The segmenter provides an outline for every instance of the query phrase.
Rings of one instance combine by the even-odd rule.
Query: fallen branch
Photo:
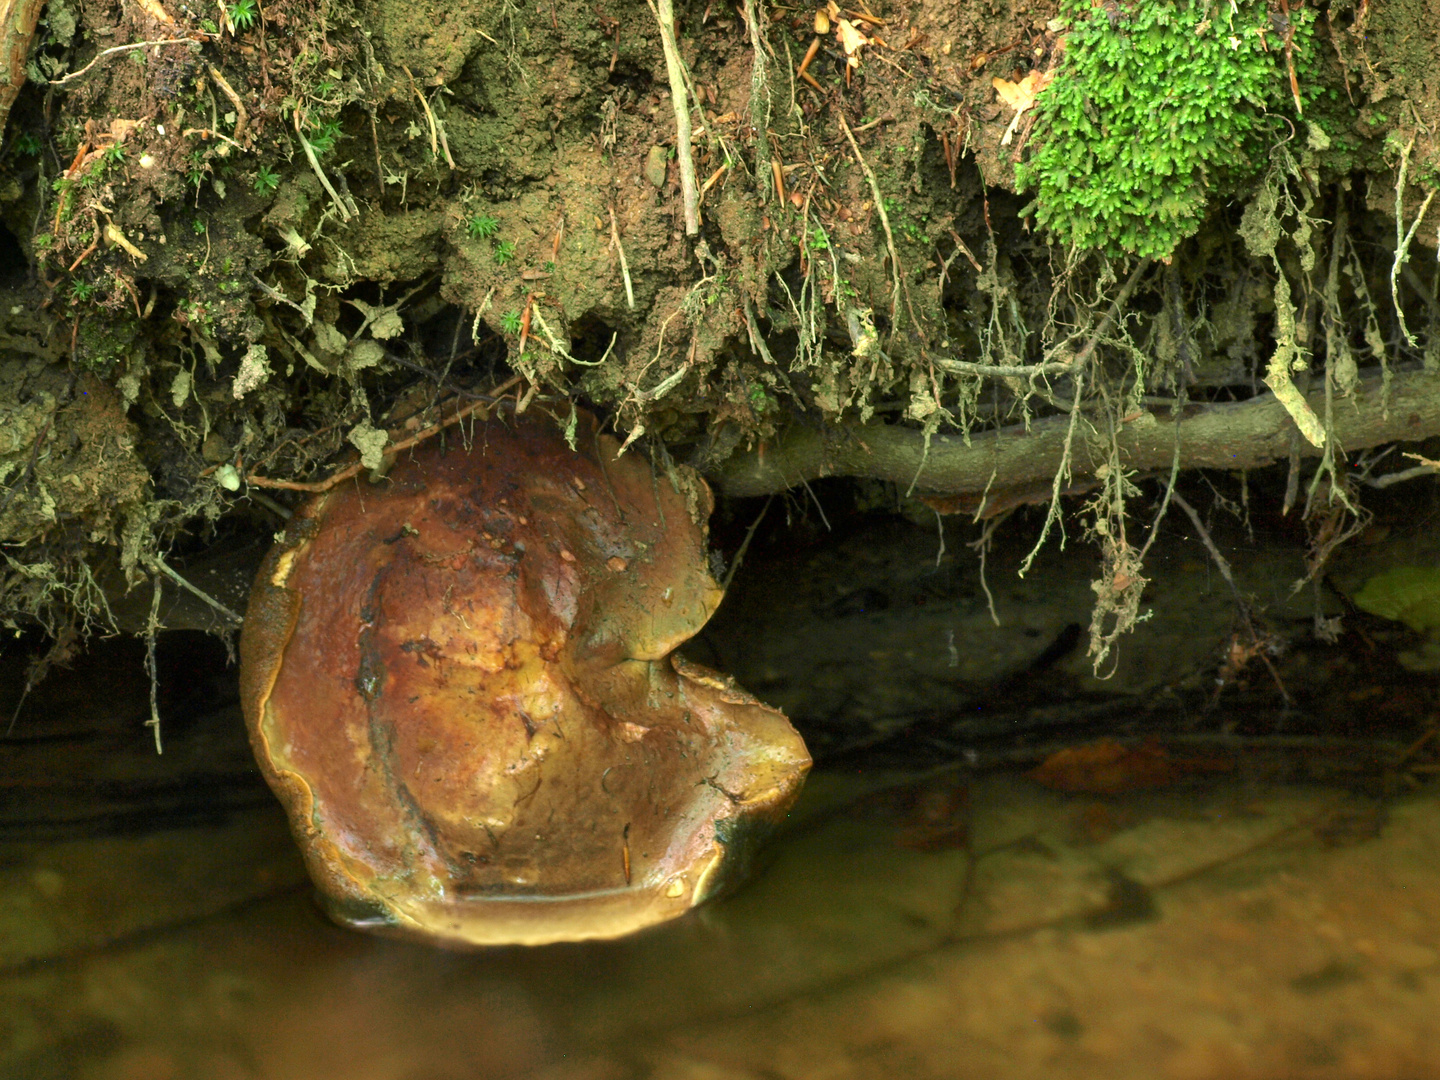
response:
[[[834,475],[873,478],[907,485],[923,460],[926,490],[958,494],[983,492],[992,482],[995,490],[1049,482],[1062,462],[1070,416],[1059,415],[994,431],[971,433],[969,445],[959,433],[931,435],[927,452],[922,430],[878,424],[789,429],[778,442],[732,457],[711,471],[711,475],[730,496],[756,496],[785,490],[807,480]],[[1270,393],[1246,401],[1199,406],[1177,423],[1164,412],[1145,412],[1123,425],[1116,438],[1126,468],[1142,472],[1170,468],[1179,442],[1182,468],[1254,469],[1289,456],[1294,425],[1283,405]],[[1414,441],[1440,434],[1440,376],[1414,371],[1394,374],[1387,401],[1379,374],[1364,380],[1336,409],[1333,436],[1349,452],[1393,441]],[[1072,449],[1071,471],[1076,479],[1091,477],[1108,456],[1108,449],[1081,438]],[[1316,457],[1321,450],[1301,440],[1300,453]],[[1323,405],[1323,387],[1309,395],[1317,405]]]

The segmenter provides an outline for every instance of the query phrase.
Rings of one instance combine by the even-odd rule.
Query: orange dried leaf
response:
[[[853,61],[860,49],[869,43],[869,39],[849,20],[842,18],[835,20],[837,39],[841,45],[847,57]]]
[[[1022,80],[1015,82],[997,77],[992,80],[992,84],[1003,102],[1018,112],[1023,112],[1033,106],[1039,94],[1050,84],[1054,76],[1053,72],[1032,71]]]
[[[173,27],[175,23],[174,19],[160,4],[157,0],[136,0],[137,5],[149,16],[162,24]]]
[[[1158,743],[1152,742],[1136,747],[1128,747],[1114,739],[1104,738],[1090,743],[1063,749],[1052,754],[1026,775],[1041,785],[1062,792],[1110,795],[1165,786],[1177,781],[1187,774],[1227,770],[1231,763],[1223,758],[1175,759]]]

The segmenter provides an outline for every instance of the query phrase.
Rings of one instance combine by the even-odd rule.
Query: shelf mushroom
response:
[[[656,470],[638,454],[626,455],[585,416],[573,452],[548,417],[481,422],[403,455],[381,484],[344,483],[304,504],[265,562],[252,591],[241,642],[242,699],[256,758],[287,813],[327,912],[340,922],[459,946],[617,937],[676,916],[739,880],[757,840],[784,816],[809,769],[810,756],[787,719],[720,676],[673,652],[703,626],[723,596],[708,567],[706,524],[713,502],[707,485],[691,469]]]

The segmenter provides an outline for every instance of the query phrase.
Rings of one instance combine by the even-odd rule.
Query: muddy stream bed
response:
[[[1177,527],[1156,543],[1168,586],[1107,681],[1096,680],[1077,630],[1088,614],[1092,565],[1084,549],[1055,552],[1017,579],[1024,535],[989,552],[985,573],[999,626],[995,626],[966,528],[904,518],[858,505],[851,488],[820,485],[816,503],[795,502],[759,532],[725,606],[689,653],[726,666],[790,713],[817,757],[816,771],[748,887],[668,925],[616,942],[451,952],[342,931],[321,915],[283,817],[252,764],[223,647],[197,634],[162,636],[159,668],[167,752],[156,758],[142,727],[149,714],[142,642],[112,640],[33,693],[6,748],[0,839],[2,1075],[22,1078],[465,1080],[469,1078],[1028,1077],[1419,1077],[1440,1075],[1434,1034],[1440,1001],[1440,822],[1433,676],[1406,670],[1424,636],[1353,610],[1334,588],[1286,603],[1302,562],[1283,542],[1219,523],[1214,532],[1248,594],[1268,600],[1273,674],[1259,661],[1221,669],[1237,632],[1235,603],[1196,537]],[[1431,548],[1414,530],[1395,529],[1348,566],[1349,582]],[[1311,635],[1316,605],[1348,621],[1333,645]],[[753,521],[754,502],[733,508],[737,533]],[[10,667],[7,695],[23,684],[23,668]]]

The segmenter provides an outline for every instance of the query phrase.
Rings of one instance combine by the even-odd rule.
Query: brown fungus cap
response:
[[[241,642],[243,705],[258,761],[285,807],[327,908],[341,922],[461,944],[532,943],[618,936],[679,915],[740,876],[754,839],[780,819],[795,797],[811,761],[786,718],[719,676],[671,653],[704,625],[723,595],[707,568],[708,488],[692,471],[658,472],[638,454],[625,455],[585,417],[573,452],[548,418],[489,421],[442,447],[433,441],[397,462],[384,483],[346,483],[304,505],[262,567],[252,593]]]

